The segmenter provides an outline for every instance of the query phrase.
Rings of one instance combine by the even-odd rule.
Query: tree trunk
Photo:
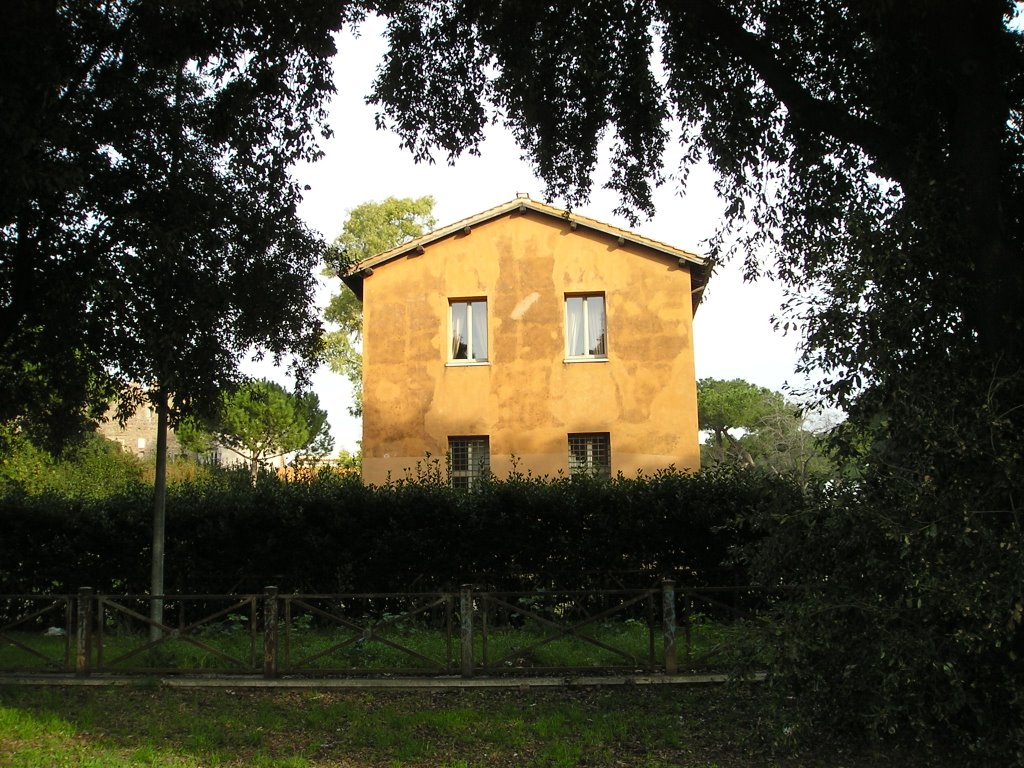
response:
[[[166,508],[166,481],[168,418],[168,399],[166,393],[161,390],[153,401],[157,411],[157,437],[155,475],[153,505],[153,526],[151,580],[150,592],[152,599],[150,606],[150,618],[154,625],[150,626],[150,640],[155,642],[162,637],[162,631],[156,624],[163,624],[164,564]]]

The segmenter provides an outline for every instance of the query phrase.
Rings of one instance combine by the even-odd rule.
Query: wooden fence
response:
[[[337,676],[426,675],[497,676],[501,675],[635,672],[675,674],[681,671],[707,671],[736,652],[764,602],[764,592],[750,587],[682,588],[669,579],[650,588],[515,592],[490,591],[467,585],[456,591],[405,593],[285,594],[270,586],[260,595],[99,595],[86,586],[75,595],[0,595],[0,672],[103,674],[198,674],[326,677]],[[148,617],[153,600],[163,602],[163,620],[157,624]]]

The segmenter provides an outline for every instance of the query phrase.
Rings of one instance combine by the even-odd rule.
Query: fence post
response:
[[[662,596],[664,663],[666,674],[677,674],[678,668],[676,638],[675,596],[674,581],[670,579],[664,579],[661,584]]]
[[[75,671],[77,675],[90,675],[91,659],[93,614],[93,600],[92,587],[83,587],[79,589],[77,604],[77,641]]]
[[[472,678],[474,670],[473,635],[473,625],[472,616],[473,612],[472,585],[462,585],[460,592],[460,616],[461,626],[460,639],[461,661],[461,674],[463,678]]]
[[[278,657],[277,653],[278,635],[278,587],[268,585],[265,589],[264,598],[264,678],[275,678],[278,673]]]

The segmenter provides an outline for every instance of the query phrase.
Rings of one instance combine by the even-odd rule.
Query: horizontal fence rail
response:
[[[458,591],[400,593],[280,594],[275,586],[255,595],[101,595],[86,587],[74,595],[0,595],[0,671],[44,673],[199,674],[326,677],[335,676],[426,675],[496,676],[507,675],[633,672],[674,674],[682,670],[706,671],[727,662],[767,601],[766,591],[746,586],[680,588],[670,579],[646,589],[491,591],[464,584]],[[154,601],[162,603],[162,612],[150,612]]]

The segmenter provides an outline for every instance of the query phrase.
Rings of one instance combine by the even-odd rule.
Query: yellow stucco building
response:
[[[363,301],[363,478],[373,484],[403,477],[429,454],[447,461],[453,484],[471,487],[484,472],[503,477],[514,467],[537,475],[585,472],[601,475],[699,467],[698,435],[692,321],[710,272],[702,257],[522,196],[357,264],[344,279]]]

